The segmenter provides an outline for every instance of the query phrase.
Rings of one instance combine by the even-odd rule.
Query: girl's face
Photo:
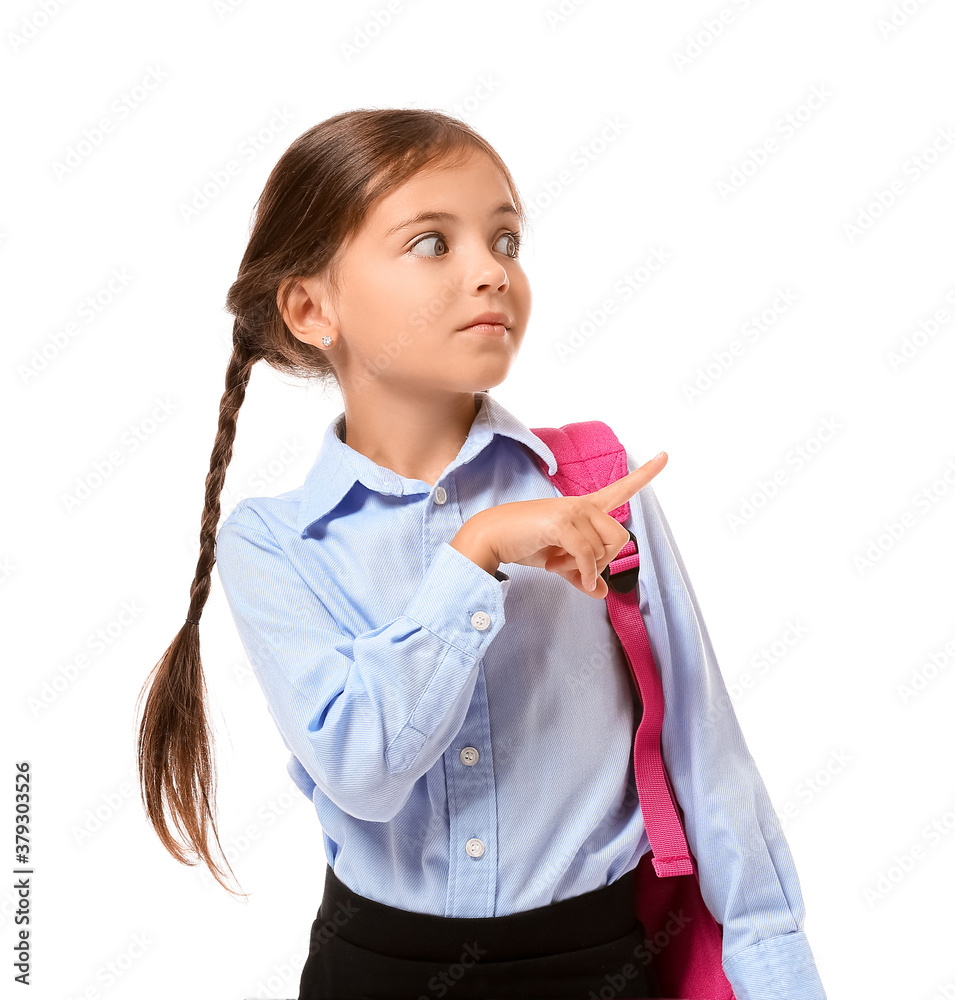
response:
[[[477,150],[460,166],[431,165],[374,203],[360,230],[349,240],[340,259],[338,293],[320,277],[302,279],[289,301],[290,327],[299,338],[320,348],[322,336],[332,335],[331,359],[344,392],[435,394],[473,392],[502,383],[521,344],[530,313],[531,295],[528,280],[517,258],[519,222],[507,184],[492,161]],[[504,313],[506,332],[492,334],[465,329],[480,313]]]

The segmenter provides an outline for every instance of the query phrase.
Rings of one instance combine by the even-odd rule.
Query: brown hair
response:
[[[182,864],[205,863],[219,884],[232,893],[209,848],[208,825],[222,853],[215,821],[213,740],[206,713],[206,692],[200,657],[198,622],[209,593],[223,485],[232,453],[237,418],[255,362],[261,359],[280,372],[329,384],[337,381],[327,353],[297,339],[287,328],[282,314],[293,279],[323,274],[335,286],[341,247],[360,228],[373,202],[431,163],[454,163],[478,149],[492,158],[506,180],[523,225],[527,214],[509,171],[493,147],[464,122],[431,109],[357,109],[336,115],[303,132],[274,165],[256,205],[248,244],[226,299],[226,309],[234,316],[233,343],[206,484],[200,531],[200,549],[185,622],[149,675],[140,691],[136,709],[148,691],[137,738],[140,792],[149,819],[166,849]],[[175,839],[166,821],[167,807],[183,842]],[[186,858],[187,847],[197,859]]]

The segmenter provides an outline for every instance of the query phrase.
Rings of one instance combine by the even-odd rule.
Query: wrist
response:
[[[461,527],[449,544],[487,572],[493,576],[499,567],[500,563],[491,545],[484,537],[478,526],[472,524],[473,517]]]

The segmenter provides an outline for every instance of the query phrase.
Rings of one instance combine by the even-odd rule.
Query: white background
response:
[[[5,286],[3,606],[5,633],[3,865],[12,872],[13,762],[33,763],[32,998],[294,997],[326,865],[316,814],[285,775],[286,752],[245,658],[216,577],[201,623],[202,655],[217,730],[219,830],[248,901],[243,904],[166,853],[143,816],[135,775],[136,694],[186,615],[204,487],[232,334],[224,299],[244,249],[254,203],[273,164],[296,136],[324,118],[355,107],[435,107],[466,119],[500,150],[534,216],[524,259],[535,301],[520,359],[493,395],[531,427],[602,418],[643,461],[664,448],[670,463],[653,483],[690,572],[748,743],[779,811],[801,875],[810,941],[830,998],[955,997],[951,905],[955,852],[955,791],[951,783],[953,678],[953,441],[955,133],[954,8],[941,2],[735,3],[714,38],[719,3],[566,2],[480,4],[401,0],[382,29],[384,0],[363,5],[254,0],[146,3],[6,3],[3,13],[4,173],[0,250]],[[342,400],[257,365],[240,418],[222,516],[243,496],[280,493],[301,483]],[[12,981],[13,895],[0,888],[4,979]],[[628,272],[646,279],[628,300],[616,285]],[[113,126],[97,146],[83,140],[104,116]],[[224,187],[213,179],[230,158],[242,166]],[[118,448],[123,459],[100,481],[96,467]],[[667,259],[654,273],[639,270],[654,251]],[[761,671],[753,660],[776,643],[772,665]],[[609,298],[613,313],[585,328]],[[761,484],[785,475],[772,497]]]

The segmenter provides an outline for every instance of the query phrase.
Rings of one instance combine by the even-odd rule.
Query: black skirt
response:
[[[327,865],[322,901],[311,930],[309,953],[301,977],[298,1000],[521,1000],[621,1000],[660,996],[651,970],[645,963],[645,932],[634,911],[635,871],[630,871],[608,886],[542,907],[502,916],[485,918],[450,918],[394,908],[351,892]]]

